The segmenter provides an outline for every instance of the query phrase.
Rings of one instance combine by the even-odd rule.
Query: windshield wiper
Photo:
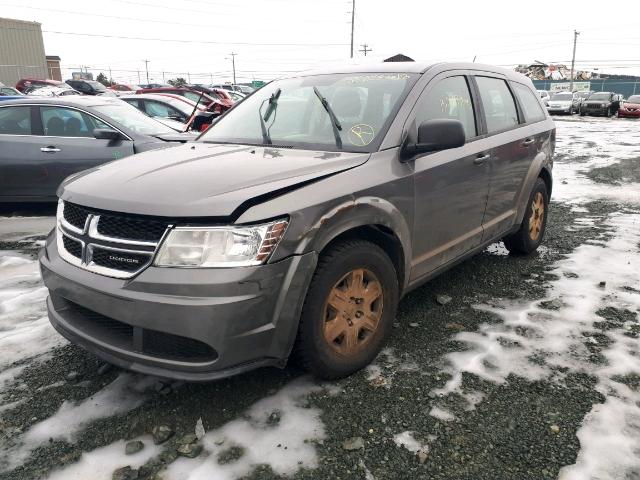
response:
[[[270,97],[268,100],[268,105],[263,119],[262,111],[262,107],[267,100],[265,99],[262,103],[259,109],[259,116],[262,135],[264,144],[272,144],[269,132],[266,126],[266,120],[267,122],[277,107],[277,101],[281,93],[281,89],[279,87]]]
[[[339,121],[328,102],[326,98],[322,96],[321,92],[314,85],[313,89],[316,96],[317,96],[330,118],[335,139],[336,145],[340,150],[342,147],[342,140],[339,132],[343,129]]]

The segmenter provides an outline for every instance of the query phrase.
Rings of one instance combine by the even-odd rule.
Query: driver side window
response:
[[[475,120],[474,109],[467,81],[464,76],[453,76],[441,80],[423,96],[417,108],[416,115],[416,127],[425,121],[437,119],[451,119],[458,120],[463,124],[466,140],[477,136],[477,129]]]

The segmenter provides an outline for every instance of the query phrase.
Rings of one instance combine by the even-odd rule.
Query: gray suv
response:
[[[371,363],[389,334],[401,296],[501,238],[511,252],[530,254],[543,240],[552,185],[551,169],[556,130],[530,80],[517,73],[479,64],[445,64],[391,63],[301,74],[271,82],[221,117],[195,143],[144,153],[90,170],[62,182],[56,227],[40,254],[42,275],[50,294],[47,303],[50,321],[61,334],[111,363],[131,370],[194,381],[216,379],[267,365],[284,366],[291,355],[317,376],[335,378],[347,375]]]

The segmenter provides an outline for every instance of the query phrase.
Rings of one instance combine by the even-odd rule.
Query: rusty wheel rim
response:
[[[323,308],[323,332],[325,341],[335,351],[343,355],[353,355],[364,349],[378,329],[383,309],[383,296],[382,285],[376,276],[369,270],[362,268],[358,268],[349,272],[340,279],[330,291]]]
[[[535,195],[531,205],[532,209],[531,215],[529,219],[529,233],[530,237],[533,241],[537,241],[540,236],[543,224],[545,209],[544,200],[543,196],[541,192],[537,192]]]

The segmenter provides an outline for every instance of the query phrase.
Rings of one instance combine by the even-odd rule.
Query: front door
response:
[[[490,150],[486,140],[479,138],[478,116],[475,109],[468,78],[462,74],[445,74],[434,79],[427,86],[414,110],[416,129],[423,121],[434,119],[459,119],[464,126],[467,143],[461,147],[419,156],[414,160],[415,214],[413,240],[413,253],[411,280],[415,280],[428,274],[440,266],[454,260],[480,244],[482,240],[482,221],[488,196]]]

